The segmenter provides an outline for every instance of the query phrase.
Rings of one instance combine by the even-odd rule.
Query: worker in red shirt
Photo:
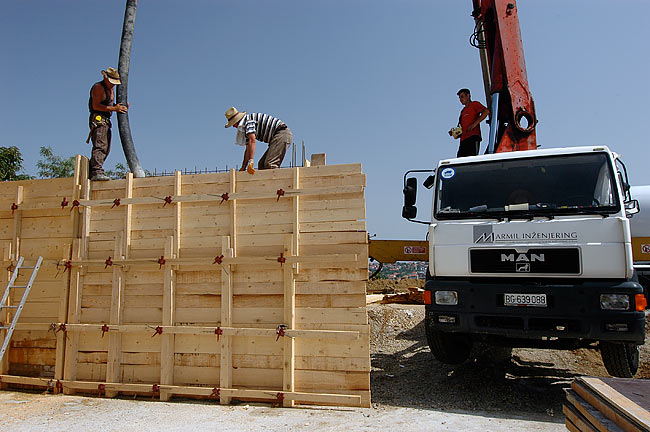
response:
[[[460,102],[464,107],[461,112],[459,118],[459,123],[462,129],[462,133],[460,136],[460,145],[457,153],[457,157],[472,156],[478,155],[481,138],[480,124],[491,112],[478,101],[472,101],[469,89],[463,88],[457,92]]]

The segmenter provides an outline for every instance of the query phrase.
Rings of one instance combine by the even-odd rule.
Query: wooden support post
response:
[[[70,297],[68,311],[67,323],[76,324],[80,322],[81,312],[81,303],[83,288],[83,278],[82,273],[83,267],[72,267],[70,270]],[[75,332],[70,334],[63,332],[66,343],[63,374],[65,380],[76,380],[77,374],[78,344],[79,340],[79,333]],[[74,239],[72,247],[72,259],[81,259],[81,252],[82,239]],[[70,389],[64,389],[64,394],[74,394],[74,390]]]
[[[72,283],[76,285],[76,279],[78,276],[79,268],[75,273],[71,267],[67,272],[64,271],[62,278],[62,290],[58,317],[60,322],[67,322],[70,312],[71,290]],[[75,160],[74,181],[72,193],[72,202],[82,199],[82,188],[86,184],[88,177],[88,159],[80,155],[76,155]],[[70,212],[71,216],[72,232],[72,243],[65,251],[68,256],[63,258],[70,260],[78,258],[79,248],[79,241],[78,239],[81,235],[82,220],[80,217],[80,210],[74,207]],[[63,380],[65,376],[65,357],[68,341],[64,332],[59,332],[57,335],[56,352],[55,371],[54,379],[58,380]],[[78,334],[75,336],[78,341]],[[58,388],[54,390],[58,393]],[[74,278],[73,273],[77,274]]]
[[[220,327],[232,327],[232,321],[233,285],[232,271],[233,267],[228,265],[222,264],[221,279],[221,316]],[[232,336],[226,335],[219,336],[220,344],[220,388],[232,388]],[[233,257],[233,249],[231,248],[230,237],[224,236],[222,239],[221,253],[226,257]],[[229,404],[231,401],[231,397],[227,395],[220,395],[220,404]]]
[[[300,196],[297,195],[292,198],[293,202],[293,212],[292,216],[293,228],[293,251],[296,256],[300,255],[299,254],[300,222],[299,212],[300,208]],[[300,168],[296,167],[295,166],[293,174],[293,188],[297,191],[300,187]],[[299,263],[294,263],[294,274],[299,274]]]
[[[294,270],[292,265],[288,264],[284,266],[284,323],[290,331],[295,329],[295,285]],[[283,390],[286,392],[293,392],[295,379],[295,346],[293,337],[284,336],[283,363]],[[294,253],[294,242],[293,235],[285,235],[284,256],[292,256]],[[289,407],[294,406],[294,401],[285,399],[282,406]]]
[[[21,206],[23,202],[24,198],[24,189],[22,185],[17,187],[15,203],[13,203],[19,207],[13,211],[14,226],[13,235],[12,251],[13,255],[13,259],[17,261],[19,256],[20,250],[21,231],[22,221],[22,213]]]
[[[230,232],[230,246],[233,250],[234,256],[237,256],[237,201],[235,200],[230,201],[230,223],[231,227]],[[231,169],[230,174],[230,187],[229,194],[232,194],[236,193],[236,173],[235,169]]]
[[[3,248],[3,259],[6,261],[10,261],[12,258],[12,243],[6,242]],[[0,363],[0,373],[4,374],[8,373],[9,367],[9,356],[5,355]],[[8,285],[11,275],[7,268],[2,278],[2,286],[6,287]],[[8,310],[5,309],[4,311],[0,311],[0,321],[5,323],[9,322],[8,319]],[[7,330],[0,330],[0,343],[4,343],[4,339],[7,335]],[[8,387],[6,383],[0,383],[0,389],[4,390]]]
[[[174,244],[173,251],[176,257],[176,258],[180,258],[181,238],[182,209],[182,202],[177,202],[174,209],[175,215],[174,240]],[[174,196],[180,196],[182,192],[182,177],[180,171],[176,170],[175,172],[174,191]]]
[[[59,322],[66,322],[68,313],[71,276],[71,272],[64,271],[61,278],[61,287],[59,307],[58,318]],[[56,338],[55,371],[53,379],[60,380],[64,379],[63,372],[64,372],[65,350],[66,336],[65,332],[58,332]],[[65,261],[72,258],[70,245],[65,245],[64,249],[63,260]],[[55,393],[58,393],[58,388],[55,388]]]
[[[165,264],[163,268],[164,274],[163,303],[162,326],[173,326],[175,323],[175,282],[174,278],[175,274],[172,264]],[[161,354],[161,376],[160,383],[166,385],[174,385],[174,362],[175,334],[171,333],[163,333],[162,337]],[[170,236],[165,244],[164,253],[165,257],[173,257],[174,237]],[[164,401],[169,400],[170,393],[161,389],[160,394],[160,399]]]
[[[121,266],[113,266],[111,299],[110,320],[109,325],[122,325],[124,304],[124,273]],[[109,336],[108,356],[106,374],[106,382],[122,382],[121,365],[122,356],[121,343],[121,333],[114,333],[109,331],[108,338]],[[123,252],[124,239],[122,231],[117,231],[115,238],[114,256],[122,258]],[[117,392],[106,390],[106,397],[113,397],[117,395]]]
[[[132,222],[132,204],[127,204],[125,212],[124,229],[123,242],[124,242],[122,251],[125,258],[127,259],[130,257]],[[133,196],[133,173],[128,172],[126,178],[126,186],[125,195],[127,199],[132,198]]]

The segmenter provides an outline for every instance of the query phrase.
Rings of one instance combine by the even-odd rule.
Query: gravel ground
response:
[[[479,411],[508,417],[527,416],[534,418],[546,417],[548,421],[564,422],[561,405],[564,399],[563,389],[569,386],[574,377],[583,375],[598,376],[608,376],[598,351],[582,349],[570,351],[527,349],[514,349],[511,358],[505,357],[503,350],[487,349],[480,358],[455,366],[447,365],[434,359],[427,345],[424,328],[424,305],[371,304],[367,307],[371,326],[371,358],[372,362],[371,385],[373,403],[384,406],[414,407],[457,412]],[[648,341],[641,349],[641,366],[636,378],[650,380],[650,345]]]

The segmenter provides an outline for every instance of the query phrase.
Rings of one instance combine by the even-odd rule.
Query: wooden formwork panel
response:
[[[55,378],[69,394],[78,391],[111,395],[153,392],[164,400],[175,394],[217,397],[225,404],[232,399],[267,399],[290,407],[294,402],[370,406],[369,336],[365,301],[368,255],[364,197],[365,177],[358,164],[259,171],[254,175],[242,172],[171,176],[89,183],[86,177],[87,159],[78,156],[76,175],[71,179],[16,182],[0,185],[0,242],[4,242],[4,261],[9,264],[20,255],[33,258],[41,254],[46,260],[23,313],[2,371],[1,382],[39,385],[46,378]]]

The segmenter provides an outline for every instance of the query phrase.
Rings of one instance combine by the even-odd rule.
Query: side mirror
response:
[[[435,176],[431,175],[427,177],[427,179],[423,182],[423,186],[427,189],[431,189],[433,186],[435,182]]]
[[[415,207],[417,191],[417,179],[414,177],[406,179],[403,191],[404,197],[404,204],[402,212],[402,217],[408,219],[412,219],[416,217],[417,213],[417,208]]]
[[[626,215],[626,216],[630,217],[640,211],[640,206],[638,200],[634,199],[626,202],[624,204]]]

